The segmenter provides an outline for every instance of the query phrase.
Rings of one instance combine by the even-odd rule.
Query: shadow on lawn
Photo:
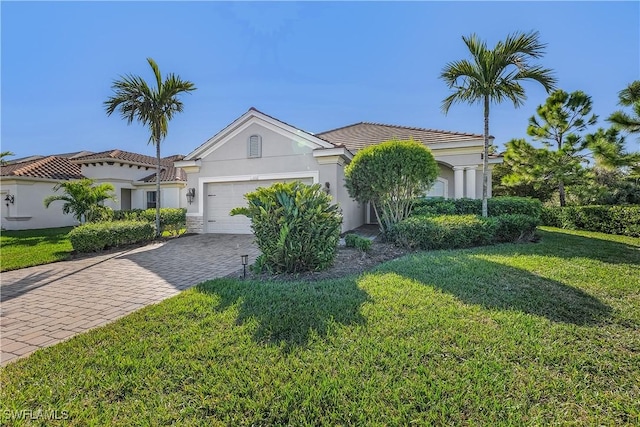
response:
[[[337,324],[346,325],[358,325],[367,322],[360,312],[362,304],[369,300],[368,294],[358,287],[354,279],[315,282],[262,282],[221,279],[198,285],[196,289],[200,292],[217,296],[221,299],[215,310],[223,311],[236,304],[239,311],[236,324],[241,325],[253,319],[257,320],[258,325],[254,335],[255,341],[279,346],[284,344],[284,351],[289,352],[295,347],[307,345],[314,334],[323,339],[329,335],[333,326]]]
[[[477,257],[475,252],[453,252],[449,255],[440,253],[432,257],[427,254],[410,256],[382,267],[377,272],[393,272],[440,290],[454,296],[464,303],[479,305],[488,309],[511,310],[544,317],[552,321],[580,325],[592,325],[601,323],[610,317],[612,309],[598,299],[580,290],[557,281],[538,276],[526,270],[512,267]]]

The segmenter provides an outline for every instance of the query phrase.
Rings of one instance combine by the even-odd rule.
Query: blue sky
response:
[[[377,122],[476,133],[483,133],[481,106],[455,105],[446,116],[440,111],[441,102],[450,92],[438,76],[447,62],[469,57],[460,36],[476,33],[492,46],[511,32],[538,30],[542,41],[548,44],[546,56],[538,63],[555,70],[561,88],[567,91],[582,90],[592,96],[600,126],[608,126],[604,119],[617,108],[617,92],[640,77],[640,2],[280,2],[1,2],[1,85],[2,151],[11,150],[17,157],[85,150],[100,151],[116,148],[153,155],[146,129],[135,123],[129,126],[116,115],[107,118],[102,103],[111,93],[111,82],[120,75],[131,73],[153,79],[145,57],[155,58],[163,74],[173,72],[195,83],[198,90],[184,97],[185,111],[170,123],[168,136],[163,143],[162,155],[187,154],[253,106],[266,113],[309,132],[319,132],[361,121]],[[491,108],[491,130],[499,146],[514,137],[526,137],[527,120],[547,96],[542,88],[533,83],[526,84],[528,101],[517,110],[507,103]],[[628,148],[639,150],[638,140],[630,138]]]

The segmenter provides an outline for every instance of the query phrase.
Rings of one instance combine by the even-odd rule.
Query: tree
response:
[[[3,151],[5,152],[0,152],[0,165],[2,165],[6,164],[6,162],[5,158],[11,156],[16,155],[12,152],[10,151]]]
[[[151,88],[143,78],[133,75],[121,76],[120,80],[114,80],[112,87],[115,94],[103,103],[109,116],[118,109],[122,117],[130,124],[135,120],[148,127],[150,131],[149,143],[155,145],[157,162],[156,175],[156,233],[160,234],[160,209],[161,205],[160,184],[161,167],[160,144],[167,134],[168,130],[168,124],[175,114],[183,111],[183,105],[178,96],[183,93],[188,93],[196,89],[193,83],[184,80],[172,73],[168,74],[163,82],[158,65],[152,58],[146,58],[153,71],[156,82],[156,88]]]
[[[471,60],[463,60],[447,63],[440,76],[454,92],[443,101],[442,108],[446,115],[454,103],[463,102],[473,104],[482,102],[484,114],[483,190],[482,197],[482,215],[486,217],[488,213],[487,208],[488,186],[489,122],[490,104],[511,100],[516,108],[523,104],[526,99],[524,88],[519,84],[525,80],[533,80],[541,84],[548,92],[554,88],[556,81],[550,70],[536,65],[530,65],[527,61],[542,57],[546,45],[539,42],[539,32],[515,33],[508,36],[505,41],[499,41],[493,49],[488,49],[486,43],[482,41],[474,34],[469,37],[463,36],[463,40],[472,56]]]
[[[420,143],[413,140],[391,140],[379,144],[367,147],[359,151],[345,169],[345,185],[350,196],[359,202],[364,203],[370,202],[373,206],[381,231],[385,233],[389,231],[393,225],[408,216],[413,206],[414,199],[424,195],[437,179],[438,167],[430,150]]]
[[[620,110],[613,113],[607,120],[613,124],[618,129],[631,133],[640,133],[640,81],[636,80],[628,85],[628,87],[619,92],[619,105],[633,108],[633,116]]]
[[[90,222],[99,217],[101,212],[106,208],[100,204],[107,200],[116,200],[113,193],[114,189],[113,185],[109,183],[103,183],[96,185],[94,180],[86,178],[80,180],[60,182],[53,187],[54,192],[63,189],[64,195],[53,195],[49,196],[44,199],[44,205],[47,209],[53,201],[61,201],[65,202],[62,207],[64,215],[71,213],[76,220],[81,223]]]

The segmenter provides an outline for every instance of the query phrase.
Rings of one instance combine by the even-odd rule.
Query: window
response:
[[[261,156],[261,136],[257,135],[253,135],[249,137],[248,144],[248,158],[260,158]]]
[[[146,201],[147,209],[152,208],[156,208],[156,203],[157,201],[156,196],[156,192],[154,191],[147,191],[146,194]]]
[[[448,184],[447,186],[447,181],[443,178],[438,177],[434,184],[429,190],[426,195],[426,197],[441,197],[446,198],[448,197],[447,190]]]

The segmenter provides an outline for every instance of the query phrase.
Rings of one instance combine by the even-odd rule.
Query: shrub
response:
[[[478,199],[471,199],[465,198],[457,199],[431,198],[427,199],[425,198],[416,200],[412,214],[413,216],[430,215],[448,215],[452,214],[471,215],[480,215],[482,210],[482,201]],[[530,216],[536,218],[540,218],[542,211],[542,205],[540,201],[536,199],[520,197],[497,197],[488,199],[488,212],[489,216],[497,216],[505,214],[521,214]]]
[[[531,241],[534,237],[536,228],[539,224],[539,220],[534,217],[522,214],[505,214],[494,217],[496,218],[495,242],[522,242]]]
[[[555,207],[544,207],[542,213],[542,224],[567,229],[579,229],[606,233],[611,234],[617,234],[635,237],[640,237],[640,206],[634,205],[632,206],[577,206]]]
[[[161,232],[168,231],[175,235],[182,229],[186,227],[186,209],[182,208],[160,208],[160,220]],[[144,210],[140,209],[113,211],[113,220],[124,220],[147,221],[155,224],[155,216],[156,210],[152,208]]]
[[[345,237],[345,243],[346,247],[352,247],[357,249],[363,252],[369,252],[372,245],[372,241],[368,239],[355,234],[346,234]]]
[[[438,172],[438,166],[430,150],[421,143],[413,140],[391,140],[364,148],[357,153],[351,162],[345,169],[345,185],[350,196],[359,202],[363,203],[372,202],[381,231],[385,233],[396,223],[407,217],[411,211],[415,199],[426,192],[436,180]]]
[[[231,210],[231,215],[243,214],[251,219],[251,227],[256,237],[256,242],[262,253],[254,266],[259,269],[263,268],[276,273],[285,272],[292,273],[306,271],[318,271],[329,267],[335,258],[337,246],[339,241],[342,218],[337,205],[331,204],[332,197],[323,192],[319,184],[309,186],[300,182],[277,183],[268,188],[259,188],[255,191],[244,196],[249,206]]]
[[[90,223],[74,228],[69,234],[69,238],[71,242],[73,249],[79,252],[92,252],[102,250],[106,248],[119,246],[153,240],[155,233],[155,228],[153,224],[145,221],[115,221],[113,222]]]
[[[411,217],[395,225],[390,234],[391,238],[398,244],[409,248],[428,249],[451,249],[485,245],[493,242],[498,221],[492,218],[484,218],[473,215],[442,215],[438,216]]]

